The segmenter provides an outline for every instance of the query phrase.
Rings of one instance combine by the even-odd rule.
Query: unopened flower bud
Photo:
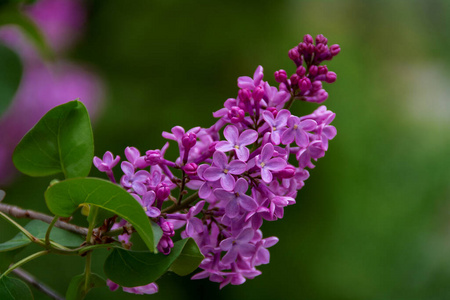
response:
[[[309,70],[309,74],[313,76],[316,76],[318,73],[318,67],[316,65],[312,65]]]
[[[309,78],[305,77],[301,79],[300,78],[299,84],[298,84],[301,91],[304,92],[308,91],[311,87],[311,82]]]
[[[339,45],[337,44],[335,44],[330,47],[330,51],[332,56],[336,56],[340,51],[341,50]]]
[[[186,165],[185,165],[183,169],[184,169],[185,173],[189,175],[196,175],[197,173],[197,171],[198,165],[194,163],[190,163]]]
[[[157,247],[158,251],[166,255],[168,255],[173,247],[174,246],[173,242],[170,237],[164,235],[160,240]]]
[[[160,150],[150,150],[146,152],[145,161],[146,161],[151,165],[156,165],[160,163],[161,161],[161,155]]]
[[[289,50],[288,54],[289,58],[295,62],[297,62],[299,60],[300,56],[299,51],[298,52],[297,48],[293,48]]]
[[[253,100],[254,98],[255,102],[257,102],[261,101],[262,97],[263,99],[264,94],[264,90],[262,86],[257,86],[254,90],[252,94]]]
[[[299,66],[296,71],[296,74],[301,77],[302,77],[306,74],[306,70],[303,66]]]
[[[285,82],[287,78],[287,75],[285,70],[279,69],[281,70],[275,71],[274,76],[275,76],[275,80],[279,83]]]
[[[328,93],[324,90],[320,90],[317,96],[317,103],[321,103],[325,101],[328,97]]]
[[[277,173],[278,176],[285,179],[287,178],[291,178],[295,175],[296,171],[296,169],[295,167],[291,165],[287,165],[285,168]]]
[[[240,89],[238,92],[238,96],[241,101],[244,102],[249,101],[251,97],[251,93],[250,90],[246,89]]]
[[[322,44],[318,44],[316,47],[317,54],[318,53],[323,53],[328,51],[328,47],[326,45]]]
[[[311,35],[307,34],[303,37],[303,42],[307,44],[311,44],[313,43],[313,39]]]
[[[244,119],[245,113],[243,109],[237,106],[233,106],[228,112],[228,116],[231,122],[235,124],[238,123],[242,122]]]
[[[160,225],[161,228],[163,232],[163,234],[169,236],[173,236],[175,233],[174,229],[174,225],[170,222],[164,221],[162,221]]]
[[[156,195],[158,199],[163,200],[167,199],[170,194],[170,189],[168,185],[166,183],[162,182],[159,184],[158,184],[155,190]]]
[[[322,44],[326,45],[328,41],[326,37],[325,38],[322,34],[318,34],[320,35],[317,35],[315,39],[317,45],[318,44]]]
[[[319,91],[321,88],[322,90],[322,82],[318,80],[317,80],[313,82],[312,85],[312,92]]]
[[[321,74],[326,74],[328,71],[328,69],[326,65],[322,65],[318,67],[318,74],[323,75]]]
[[[305,49],[308,54],[313,54],[316,50],[316,49],[315,45],[311,43],[312,44],[308,44],[307,48]]]
[[[291,80],[291,84],[293,85],[297,85],[298,81],[299,83],[300,78],[297,74],[293,74],[290,79]]]
[[[197,138],[195,133],[186,133],[182,138],[182,144],[186,149],[190,149],[191,148],[195,145],[197,141],[196,138]]]
[[[332,83],[336,81],[337,77],[336,73],[331,71],[326,74],[326,79],[324,80],[328,83]]]

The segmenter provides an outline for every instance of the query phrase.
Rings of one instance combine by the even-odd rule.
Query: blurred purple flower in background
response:
[[[13,100],[8,108],[0,117],[0,186],[10,183],[16,173],[11,159],[14,148],[27,131],[48,111],[53,107],[78,98],[84,103],[93,119],[97,116],[104,97],[104,89],[103,84],[99,77],[86,66],[72,63],[63,58],[65,52],[80,36],[87,16],[81,1],[67,0],[42,0],[33,5],[24,7],[24,11],[38,26],[56,57],[54,61],[44,61],[37,49],[18,28],[12,25],[2,26],[0,30],[0,42],[10,48],[18,54],[22,62],[23,70],[21,81]]]

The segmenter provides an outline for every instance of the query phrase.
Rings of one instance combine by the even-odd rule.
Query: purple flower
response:
[[[158,292],[158,287],[156,283],[151,283],[149,284],[144,286],[132,287],[122,287],[124,292],[136,294],[140,295],[147,294],[153,294]],[[109,279],[107,279],[107,284],[111,291],[116,291],[120,286],[114,282]]]
[[[227,204],[225,208],[225,212],[228,217],[232,218],[236,217],[239,213],[241,207],[247,211],[251,211],[257,209],[257,204],[255,200],[251,197],[245,194],[248,188],[248,184],[246,180],[242,178],[239,178],[236,183],[233,192],[231,193],[223,189],[216,189],[213,194],[221,201],[225,201]]]
[[[224,130],[224,135],[227,141],[221,141],[216,144],[216,149],[220,151],[225,152],[232,150],[234,150],[239,160],[243,161],[247,161],[250,153],[249,149],[245,146],[249,145],[255,142],[258,137],[258,133],[254,130],[246,130],[239,135],[238,129],[232,125],[228,125]]]
[[[112,168],[117,165],[117,164],[120,160],[120,156],[116,156],[115,159],[113,155],[110,151],[108,151],[103,155],[103,159],[101,159],[96,156],[94,156],[93,162],[96,168],[101,172],[108,172],[112,171]]]
[[[269,126],[271,131],[271,140],[275,145],[279,145],[281,141],[281,135],[285,129],[287,122],[288,119],[291,114],[288,110],[284,109],[280,111],[279,111],[275,119],[272,113],[268,111],[264,111],[263,113],[263,117],[266,122]]]
[[[250,243],[253,237],[255,232],[252,228],[247,228],[242,230],[240,234],[236,237],[230,237],[222,241],[219,246],[224,251],[228,252],[223,256],[222,261],[223,264],[229,264],[235,261],[238,255],[238,254],[244,257],[250,257],[254,254],[255,250],[255,245]]]
[[[155,203],[156,195],[154,191],[148,191],[142,196],[141,203],[147,215],[148,216],[152,218],[158,217],[161,213],[159,209],[155,207],[151,206]]]
[[[141,295],[146,294],[154,294],[158,292],[158,287],[156,283],[151,283],[149,284],[144,286],[132,287],[123,287],[123,291],[129,293]]]
[[[266,82],[264,85],[264,90],[265,94],[264,98],[266,101],[268,106],[271,106],[281,108],[280,106],[282,105],[289,100],[290,96],[291,95],[287,92],[282,90],[278,91],[276,87],[272,87]]]
[[[274,246],[280,240],[276,237],[269,237],[264,239],[260,239],[262,235],[260,230],[259,229],[255,235],[255,236],[259,235],[258,236],[259,241],[256,242],[255,247],[256,249],[255,254],[252,259],[252,264],[253,266],[257,266],[263,264],[268,264],[270,261],[270,254],[267,248]]]
[[[269,183],[272,181],[273,176],[271,171],[279,171],[285,168],[287,164],[285,160],[279,157],[273,158],[272,157],[274,153],[274,148],[272,144],[268,143],[263,147],[260,155],[256,156],[255,161],[257,167],[261,169],[261,177],[264,182]]]
[[[139,194],[142,195],[147,192],[147,188],[144,183],[148,181],[150,177],[150,173],[144,170],[140,170],[135,173],[135,168],[130,162],[124,161],[121,163],[121,167],[125,175],[121,179],[121,185],[126,188],[131,188]]]
[[[221,186],[226,190],[229,191],[233,190],[235,183],[235,179],[232,174],[237,175],[244,173],[246,169],[246,165],[244,162],[237,160],[232,161],[229,163],[226,155],[222,152],[216,151],[213,156],[213,164],[216,165],[207,169],[203,174],[204,178],[209,181],[216,181],[220,179]]]
[[[259,86],[263,77],[263,68],[262,66],[258,66],[254,73],[254,74],[253,78],[247,76],[243,76],[238,78],[238,87],[242,89],[248,89],[253,90],[258,86]]]
[[[324,150],[322,145],[322,141],[318,140],[308,144],[310,145],[306,148],[302,149],[300,149],[299,153],[298,151],[296,156],[299,163],[299,167],[302,168],[308,167],[312,169],[312,168],[316,167],[311,163],[311,159],[317,160],[319,158],[323,157],[325,154],[325,150]]]
[[[197,233],[199,233],[203,232],[203,222],[199,219],[195,217],[196,215],[200,213],[204,206],[205,202],[206,201],[199,201],[196,205],[190,208],[189,211],[186,215],[186,234],[189,236],[193,236]]]
[[[282,133],[281,140],[283,144],[287,145],[291,143],[295,140],[296,144],[300,147],[305,147],[308,145],[309,141],[308,135],[305,131],[311,131],[315,129],[318,124],[313,120],[308,119],[300,122],[300,118],[296,116],[290,116],[287,122],[288,128]]]

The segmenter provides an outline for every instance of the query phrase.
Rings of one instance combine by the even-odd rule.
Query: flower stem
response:
[[[50,237],[51,229],[52,231],[54,225],[58,219],[60,217],[56,216],[55,216],[49,226],[46,233],[45,238],[45,245],[50,245]]]
[[[98,213],[98,207],[96,206],[92,206],[90,210],[89,217],[88,216],[89,223],[88,232],[86,238],[86,242],[87,244],[91,244],[91,242],[92,236],[96,221]]]
[[[85,274],[85,282],[84,291],[88,291],[89,289],[89,280],[91,272],[91,267],[92,251],[88,251],[86,257]]]
[[[40,240],[35,237],[28,231],[23,227],[13,220],[8,216],[2,212],[0,212],[0,216],[2,217],[11,224],[16,227],[33,242],[40,244],[42,243]]]
[[[0,277],[0,279],[4,276],[8,275],[11,272],[15,269],[34,259],[47,254],[51,252],[48,250],[44,250],[39,252],[38,252],[26,257],[18,262],[9,267]]]
[[[188,207],[192,202],[193,202],[200,198],[197,191],[196,193],[192,195],[187,198],[182,202],[178,204],[178,203],[171,206],[163,210],[162,209],[162,213],[172,213]]]

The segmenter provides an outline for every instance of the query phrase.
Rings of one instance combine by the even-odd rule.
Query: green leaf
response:
[[[83,177],[88,175],[92,164],[94,150],[93,141],[93,136],[88,112],[82,102],[75,100],[56,107],[45,114],[39,122],[25,135],[16,148],[13,155],[13,160],[14,164],[19,171],[31,176],[46,176],[63,172],[66,178]]]
[[[15,95],[17,89],[20,83],[21,78],[22,74],[22,65],[20,60],[16,53],[1,44],[0,45],[0,108],[0,117],[7,108],[8,108]]]
[[[78,247],[85,241],[82,237],[74,233],[55,227],[51,230],[50,239],[59,244],[68,247]],[[19,233],[8,241],[0,244],[0,253],[3,252],[21,248],[30,244],[31,242],[23,233]],[[24,228],[26,229],[34,236],[40,239],[44,239],[48,228],[49,224],[39,220],[31,220]]]
[[[171,269],[176,273],[180,275],[186,275],[194,271],[204,258],[194,240],[189,238],[175,243],[169,255],[165,255],[161,253],[155,254],[148,252],[144,252],[130,251],[122,249],[114,249],[105,261],[104,270],[107,277],[114,282],[122,286],[129,287],[140,286],[148,284],[155,281],[167,271]]]
[[[18,8],[13,5],[9,5],[0,9],[0,26],[5,25],[15,25],[19,27],[22,31],[33,43],[44,59],[53,59],[53,54],[44,36],[37,25],[27,16],[21,12],[20,12]]]
[[[6,276],[0,277],[0,299],[5,300],[25,300],[34,299],[31,291],[27,284],[20,280],[15,278],[11,278]]]
[[[85,274],[78,275],[73,277],[70,283],[66,293],[66,300],[80,300],[84,298],[91,288],[107,286],[105,280],[95,273],[91,273],[89,276],[89,280],[87,290],[85,284]]]
[[[180,276],[185,276],[191,273],[196,270],[204,258],[200,251],[199,247],[193,239],[185,239],[179,242],[186,241],[184,247],[179,255],[169,268],[169,270],[175,273]]]
[[[157,244],[162,234],[161,229],[157,225],[153,227],[142,207],[129,193],[119,186],[107,181],[96,178],[78,178],[76,179],[71,179],[59,182],[49,187],[45,193],[45,197],[47,205],[51,212],[58,216],[67,217],[71,216],[78,207],[83,204],[88,204],[95,205],[103,209],[110,211],[131,223],[149,249],[154,252]]]

